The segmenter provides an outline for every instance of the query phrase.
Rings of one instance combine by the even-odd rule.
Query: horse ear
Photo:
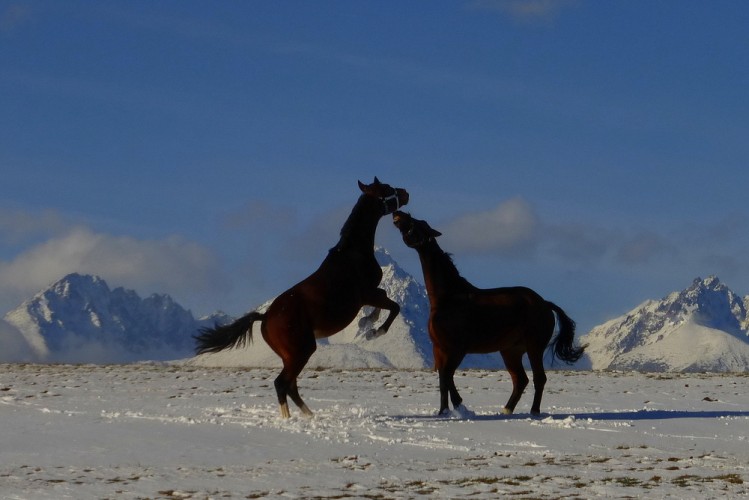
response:
[[[374,178],[374,184],[376,185],[380,185],[381,183],[377,177],[376,175]]]
[[[430,235],[434,238],[438,237],[442,235],[442,233],[430,227]]]
[[[360,189],[363,193],[366,193],[367,191],[367,186],[360,181],[357,181]]]

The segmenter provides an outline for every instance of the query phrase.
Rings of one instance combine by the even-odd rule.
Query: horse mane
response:
[[[371,198],[363,193],[358,199],[351,212],[340,231],[340,237],[339,242],[329,251],[341,250],[345,242],[349,242],[355,235],[357,231],[361,231],[361,227],[362,223],[361,218],[357,216],[364,210],[367,203]],[[377,214],[376,220],[379,220],[379,214]]]
[[[339,234],[342,240],[344,239],[352,233],[352,229],[355,225],[357,221],[354,215],[360,209],[363,202],[364,194],[362,194],[357,201],[352,210],[349,216],[343,225],[341,229]]]
[[[453,260],[452,254],[444,251],[435,243],[435,245],[438,251],[435,254],[438,261],[438,266],[444,273],[444,278],[455,285],[468,288],[476,288],[470,282],[461,275]]]

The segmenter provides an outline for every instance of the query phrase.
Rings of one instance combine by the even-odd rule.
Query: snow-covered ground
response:
[[[510,381],[505,371],[461,371],[455,380],[470,410],[447,417],[435,417],[438,400],[436,374],[428,371],[366,370],[305,370],[300,379],[301,393],[316,415],[306,419],[292,406],[292,419],[280,420],[272,383],[276,369],[207,368],[180,364],[146,364],[107,366],[23,365],[0,365],[0,496],[5,499],[182,498],[414,498],[583,497],[732,498],[749,495],[749,375],[608,373],[551,371],[540,418],[529,418],[530,393],[525,394],[514,417],[500,416],[498,411],[509,395]]]

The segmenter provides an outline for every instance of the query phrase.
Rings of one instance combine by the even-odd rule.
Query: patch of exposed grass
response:
[[[616,482],[621,485],[627,487],[633,487],[640,486],[642,482],[638,479],[630,477],[620,477],[615,479],[615,483]]]
[[[744,484],[744,481],[740,475],[736,474],[725,474],[723,475],[715,476],[714,479],[723,481],[732,484]]]
[[[672,479],[672,484],[673,484],[680,487],[686,487],[692,482],[696,479],[697,476],[687,475],[683,475],[676,478]]]
[[[743,478],[738,474],[731,473],[729,474],[725,474],[713,476],[682,475],[672,479],[672,483],[681,487],[685,487],[695,483],[711,483],[717,481],[722,481],[731,484],[744,484]]]

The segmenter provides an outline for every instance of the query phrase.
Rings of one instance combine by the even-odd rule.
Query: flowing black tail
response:
[[[574,346],[574,336],[576,324],[560,307],[551,302],[547,301],[547,303],[556,314],[559,327],[559,331],[555,338],[550,342],[549,347],[552,351],[552,361],[555,356],[567,363],[572,364],[579,360],[583,354],[586,346]]]
[[[199,335],[193,336],[197,342],[196,354],[215,353],[228,348],[233,348],[244,346],[248,340],[252,342],[252,327],[254,322],[259,320],[263,321],[266,314],[253,311],[242,317],[230,324],[220,326],[215,324],[214,328],[200,328]]]

